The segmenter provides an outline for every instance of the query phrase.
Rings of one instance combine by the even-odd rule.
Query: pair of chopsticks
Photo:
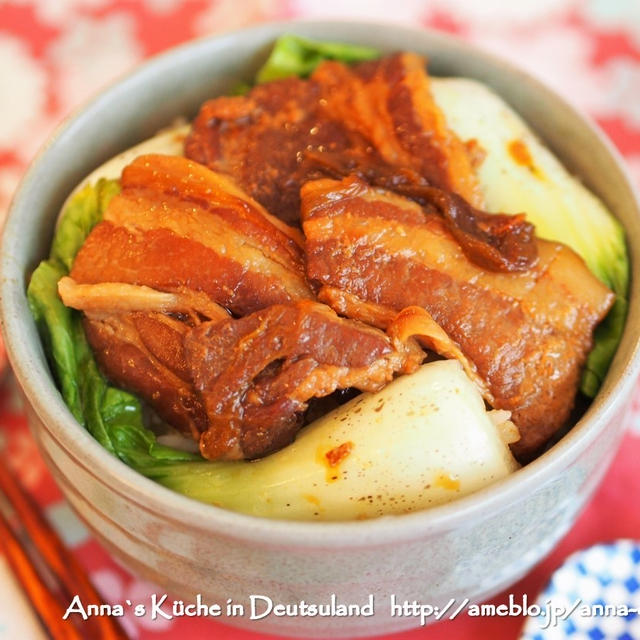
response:
[[[91,583],[84,569],[65,546],[32,500],[24,491],[7,468],[5,461],[0,460],[0,547],[49,637],[55,640],[129,640],[115,618],[105,616],[90,616],[85,622],[79,614],[62,619],[74,596],[78,595],[84,606],[105,604]]]

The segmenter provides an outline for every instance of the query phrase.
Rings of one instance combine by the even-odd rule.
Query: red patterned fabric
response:
[[[640,186],[640,3],[633,0],[484,0],[478,3],[467,0],[354,0],[220,0],[209,2],[202,0],[5,0],[0,6],[0,223],[25,166],[58,122],[85,99],[147,57],[192,38],[223,31],[264,20],[304,17],[366,18],[421,25],[447,31],[504,56],[538,76],[598,121],[625,157],[633,180]],[[71,514],[43,464],[28,431],[12,378],[6,377],[0,392],[0,432],[13,467],[89,570],[92,578],[108,602],[143,601],[155,588],[126,572],[93,540]],[[510,591],[518,597],[527,592],[532,602],[553,571],[570,552],[596,542],[640,537],[640,477],[636,462],[640,456],[640,392],[638,388],[626,439],[597,495],[572,530],[551,555]],[[132,638],[151,640],[210,637],[240,640],[260,637],[204,619],[151,620],[127,615],[123,621]],[[462,618],[394,636],[397,640],[517,639],[522,618]],[[497,603],[508,601],[506,592],[493,600]],[[6,358],[0,343],[0,371]]]

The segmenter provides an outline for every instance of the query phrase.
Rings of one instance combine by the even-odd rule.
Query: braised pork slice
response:
[[[58,290],[66,305],[83,311],[85,332],[102,372],[115,384],[141,396],[163,419],[200,443],[201,454],[210,459],[236,459],[261,457],[291,442],[302,423],[310,399],[323,398],[341,389],[379,390],[396,374],[414,371],[424,358],[424,353],[410,337],[396,338],[395,334],[405,330],[391,320],[388,334],[357,321],[339,318],[328,306],[308,301],[273,306],[234,320],[222,306],[206,308],[211,320],[203,322],[200,314],[184,308],[190,299],[130,284],[78,284],[68,277],[60,281]]]
[[[526,220],[525,214],[488,213],[476,208],[458,194],[431,185],[427,179],[412,170],[398,168],[379,162],[374,163],[348,151],[341,153],[316,153],[308,155],[327,177],[339,179],[350,176],[355,176],[374,186],[381,187],[412,199],[428,211],[442,216],[448,229],[456,239],[467,256],[479,266],[495,271],[524,271],[534,266],[538,258],[534,226]]]
[[[292,224],[299,221],[299,189],[307,180],[322,177],[336,178],[355,173],[371,184],[386,187],[416,200],[444,217],[449,227],[471,259],[482,266],[501,271],[520,271],[531,267],[537,258],[533,227],[522,216],[490,215],[480,211],[481,197],[473,167],[472,154],[447,127],[444,116],[432,98],[424,59],[414,54],[402,53],[352,67],[336,62],[326,62],[320,65],[309,80],[292,78],[255,87],[247,96],[218,98],[204,104],[185,142],[186,155],[214,169],[228,174],[273,213]]]
[[[365,391],[377,391],[392,379],[394,374],[413,372],[425,356],[416,343],[395,341],[380,331],[359,322],[340,318],[328,306],[307,301],[288,305],[275,305],[239,319],[204,323],[190,331],[185,338],[185,352],[194,385],[206,407],[210,426],[200,439],[200,452],[208,459],[255,458],[289,444],[302,424],[302,417],[310,399],[326,396],[338,389],[355,388]]]
[[[101,222],[91,231],[75,260],[70,276],[79,284],[122,283],[147,286],[159,291],[184,293],[188,291],[201,293],[238,314],[248,313],[272,304],[313,297],[304,276],[304,257],[301,234],[266,212],[262,206],[243,193],[231,181],[199,164],[181,157],[156,155],[145,155],[137,158],[123,170],[120,193],[112,199]]]
[[[338,181],[325,179],[307,183],[302,189],[302,215],[307,251],[307,274],[311,281],[328,289],[320,289],[319,297],[351,317],[386,324],[392,312],[414,305],[424,308],[473,364],[494,397],[494,408],[510,410],[522,437],[514,447],[517,454],[526,459],[567,422],[579,384],[581,371],[592,344],[593,329],[607,313],[615,296],[593,276],[579,256],[562,244],[537,239],[538,261],[536,267],[521,273],[502,274],[483,269],[469,260],[441,217],[427,211],[414,202],[351,177]],[[336,290],[347,292],[346,298],[336,294]],[[361,315],[357,300],[363,303]]]
[[[431,185],[458,193],[476,207],[483,204],[468,148],[447,128],[444,116],[431,96],[425,60],[413,53],[402,53],[353,66],[330,61],[322,63],[308,80],[293,78],[256,86],[246,96],[217,98],[206,102],[202,107],[185,142],[185,152],[187,156],[218,171],[226,173],[272,213],[289,223],[299,222],[299,189],[304,182],[321,172],[324,154],[342,157],[347,153],[352,161],[364,166],[389,166],[426,178]]]
[[[104,312],[86,311],[83,322],[86,336],[99,366],[104,375],[119,387],[136,394],[147,402],[161,418],[189,437],[197,440],[210,424],[205,407],[193,386],[184,349],[184,337],[191,330],[188,323],[159,312]]]

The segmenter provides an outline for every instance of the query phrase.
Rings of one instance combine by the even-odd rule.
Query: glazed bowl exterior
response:
[[[509,65],[445,35],[398,26],[341,22],[297,22],[265,25],[191,43],[150,61],[88,103],[59,128],[30,167],[14,200],[4,233],[1,254],[1,311],[4,336],[13,368],[26,397],[31,428],[47,463],[69,502],[95,535],[121,562],[174,596],[191,597],[201,593],[203,602],[226,604],[229,599],[248,606],[251,595],[269,596],[274,603],[329,602],[364,604],[374,599],[375,616],[339,617],[268,616],[252,621],[249,615],[219,618],[224,622],[277,634],[325,637],[374,635],[416,626],[420,618],[389,616],[391,597],[442,606],[452,598],[479,601],[512,584],[542,558],[567,531],[601,479],[618,446],[633,385],[638,372],[639,296],[637,278],[632,278],[629,318],[620,347],[599,395],[576,426],[550,451],[502,482],[449,505],[403,516],[344,523],[310,523],[267,520],[233,513],[187,499],[147,480],[112,456],[75,422],[55,387],[26,301],[25,288],[31,271],[48,251],[55,219],[66,196],[84,176],[114,154],[151,135],[178,116],[193,116],[202,100],[230,91],[241,80],[250,80],[277,36],[286,33],[375,46],[384,52],[410,50],[427,55],[432,75],[468,76],[487,83],[512,105],[575,174],[602,198],[627,229],[632,268],[637,265],[640,248],[640,214],[637,200],[615,150],[589,122],[543,85]]]

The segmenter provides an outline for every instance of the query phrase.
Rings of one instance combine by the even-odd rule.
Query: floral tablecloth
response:
[[[26,165],[56,124],[83,100],[145,58],[189,39],[267,20],[300,17],[355,17],[420,25],[453,33],[486,49],[502,55],[543,79],[571,102],[594,117],[623,153],[633,180],[640,186],[640,0],[426,0],[220,0],[208,2],[201,0],[0,0],[0,223]],[[157,588],[131,575],[103,550],[70,511],[40,459],[26,425],[11,376],[6,374],[0,392],[0,434],[12,465],[90,573],[92,579],[108,601],[143,600]],[[525,592],[533,600],[553,571],[571,551],[597,542],[623,538],[640,538],[640,473],[636,464],[640,456],[640,387],[622,447],[598,493],[572,530],[549,557],[509,592],[520,598]],[[259,636],[203,619],[152,620],[125,615],[124,624],[131,637],[147,640],[208,637],[250,640]],[[462,618],[394,636],[399,640],[514,639],[519,636],[523,618]],[[15,638],[10,619],[19,610],[0,607],[0,638]],[[496,603],[507,602],[507,592],[494,599]],[[0,369],[5,359],[0,343]]]

